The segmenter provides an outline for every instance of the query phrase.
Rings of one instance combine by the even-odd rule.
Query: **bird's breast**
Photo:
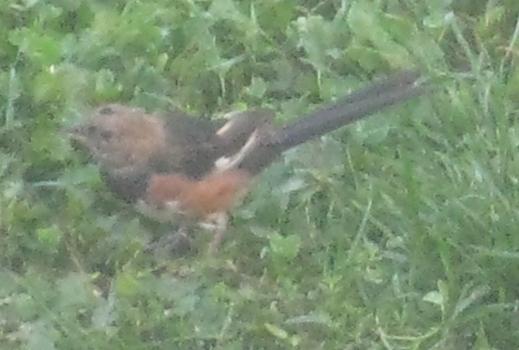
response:
[[[180,215],[196,219],[203,220],[215,214],[228,212],[246,193],[250,182],[250,175],[244,171],[234,169],[211,174],[199,180],[193,180],[179,174],[160,174],[152,175],[149,180],[145,198],[139,205],[139,210],[161,221],[173,221]]]

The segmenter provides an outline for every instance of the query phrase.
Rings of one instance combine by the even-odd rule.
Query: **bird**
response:
[[[196,118],[178,109],[165,113],[156,112],[150,113],[140,108],[114,103],[99,106],[78,124],[67,130],[71,141],[85,150],[99,167],[108,187],[122,200],[134,204],[138,212],[161,222],[196,222],[214,232],[209,251],[216,252],[222,241],[227,227],[229,214],[248,192],[255,177],[289,149],[330,132],[383,109],[422,94],[427,90],[422,75],[415,70],[404,70],[380,78],[334,102],[293,120],[284,126],[275,126],[274,121],[275,114],[272,110],[260,107],[232,113],[222,120],[218,119]]]

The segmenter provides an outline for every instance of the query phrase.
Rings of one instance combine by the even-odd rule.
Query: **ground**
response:
[[[0,2],[0,349],[457,349],[519,349],[518,317],[519,277],[519,123],[517,119],[519,103],[519,4],[516,0],[402,1],[397,0],[307,1],[194,0],[64,1],[21,0]],[[252,106],[273,107],[281,124],[389,72],[416,66],[430,81],[431,91],[423,96],[290,152],[261,176],[242,206],[234,211],[230,232],[219,254],[212,257],[196,251],[182,256],[154,255],[145,250],[148,240],[171,229],[144,219],[108,192],[96,167],[70,146],[63,131],[97,103],[120,102],[160,111],[179,107],[196,115],[211,116]],[[204,234],[196,231],[197,244],[203,246]]]

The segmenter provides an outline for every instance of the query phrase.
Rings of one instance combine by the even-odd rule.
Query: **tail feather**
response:
[[[419,76],[418,72],[404,71],[374,82],[369,86],[352,93],[332,105],[310,113],[306,116],[299,118],[294,122],[284,127],[280,130],[276,141],[284,151],[308,140],[325,134],[369,115],[390,106],[406,100],[421,93],[424,87],[417,83]]]
[[[320,136],[388,107],[407,100],[425,92],[425,85],[420,83],[420,74],[414,71],[402,71],[371,83],[368,87],[353,92],[331,105],[312,112],[277,130],[259,130],[255,135],[255,146],[250,148],[246,155],[242,154],[235,166],[254,174],[261,171],[277,158],[280,154],[289,149],[316,137]]]

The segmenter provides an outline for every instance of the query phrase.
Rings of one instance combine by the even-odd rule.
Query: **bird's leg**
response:
[[[200,226],[208,230],[213,234],[213,238],[209,244],[208,252],[211,256],[217,253],[224,239],[227,230],[228,220],[228,214],[221,212],[219,213],[215,213],[210,215],[205,222],[201,223]]]
[[[155,255],[160,255],[164,254],[168,255],[168,256],[172,254],[177,255],[183,255],[191,250],[193,245],[193,239],[189,236],[188,227],[185,225],[181,225],[176,231],[172,232],[161,237],[159,239],[149,243],[146,247],[145,251],[153,253]]]
[[[179,226],[177,230],[161,237],[159,239],[148,244],[146,250],[155,253],[160,251],[183,255],[182,254],[192,249],[193,244],[193,240],[190,236],[188,223],[177,213],[181,213],[179,205],[176,201],[169,201],[161,208],[147,204],[144,200],[139,200],[136,204],[136,210],[145,216],[153,219],[159,222],[179,224]]]

